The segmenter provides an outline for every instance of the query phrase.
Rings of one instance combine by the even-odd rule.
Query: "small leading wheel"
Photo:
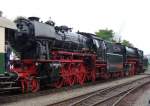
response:
[[[36,78],[32,77],[30,77],[29,81],[28,90],[31,92],[36,92],[40,89],[40,85],[38,80]]]
[[[32,83],[31,91],[33,92],[37,92],[38,91],[40,87],[39,82],[38,80],[34,78],[33,80],[32,78],[31,85]]]
[[[55,82],[54,83],[54,87],[57,88],[61,88],[62,87],[64,83],[63,79],[60,79]]]

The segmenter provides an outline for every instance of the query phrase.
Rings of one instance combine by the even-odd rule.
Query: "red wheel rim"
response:
[[[82,85],[84,84],[85,78],[85,74],[83,73],[79,75],[79,84]]]
[[[25,84],[24,80],[21,80],[22,93],[25,93]]]
[[[96,75],[95,71],[92,71],[91,74],[92,80],[94,83],[96,79]]]
[[[132,63],[131,65],[129,73],[129,76],[132,76],[132,71],[133,71],[132,67]]]
[[[136,73],[135,65],[134,63],[132,69],[133,67],[133,74],[131,75],[135,75]]]
[[[91,80],[91,73],[89,72],[86,73],[86,78],[87,80]]]
[[[39,89],[39,84],[38,80],[34,79],[32,79],[31,84],[32,85],[31,90],[33,92],[37,92]]]
[[[110,74],[109,73],[105,73],[105,79],[109,79],[110,78]]]
[[[79,68],[78,75],[78,81],[80,85],[83,85],[85,80],[86,75],[85,70],[85,69],[84,65],[81,64]]]
[[[122,71],[121,73],[121,77],[124,77],[124,72]]]
[[[63,80],[61,79],[59,80],[54,83],[54,87],[57,88],[61,88],[63,85]]]
[[[72,86],[74,85],[75,81],[75,77],[74,76],[70,76],[70,78],[69,85]]]
[[[70,74],[69,79],[69,86],[73,86],[75,82],[74,69],[74,64],[70,64],[69,67],[69,76]]]

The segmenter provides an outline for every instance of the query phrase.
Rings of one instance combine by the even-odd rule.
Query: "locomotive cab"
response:
[[[106,60],[105,52],[106,54],[106,47],[105,43],[102,39],[95,37],[93,37],[93,43],[95,48],[95,52],[96,52],[98,58],[96,59],[104,61]]]

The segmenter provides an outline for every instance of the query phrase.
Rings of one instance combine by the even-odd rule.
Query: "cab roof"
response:
[[[16,31],[17,28],[15,23],[8,19],[3,17],[0,17],[0,27],[12,29],[15,29]]]

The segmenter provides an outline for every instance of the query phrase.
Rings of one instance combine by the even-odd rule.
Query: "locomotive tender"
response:
[[[87,81],[94,81],[100,78],[106,79],[118,77],[131,76],[143,72],[143,51],[136,48],[124,46],[119,43],[114,43],[103,40],[95,35],[90,33],[80,32],[75,33],[70,30],[72,29],[65,26],[55,26],[55,23],[52,21],[48,21],[44,23],[39,21],[39,17],[29,17],[28,19],[20,17],[21,18],[16,19],[14,23],[7,20],[7,22],[4,22],[4,18],[0,17],[0,65],[0,91],[12,89],[20,89],[21,87],[22,92],[34,92],[39,91],[40,87],[47,86],[53,86],[59,88],[65,85],[70,86],[77,84],[83,85]],[[14,58],[10,59],[10,54],[15,54]]]

